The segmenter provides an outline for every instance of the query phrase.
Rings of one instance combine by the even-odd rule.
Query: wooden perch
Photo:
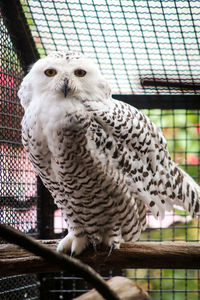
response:
[[[24,233],[17,230],[5,224],[0,224],[0,234],[4,239],[8,241],[13,242],[17,245],[33,253],[37,256],[39,256],[49,263],[59,267],[61,269],[82,277],[89,283],[107,300],[120,300],[120,298],[116,295],[114,291],[110,289],[110,288],[102,277],[90,267],[88,265],[84,264],[79,260],[74,258],[71,258],[67,255],[58,252],[54,250],[49,248],[32,237],[28,236]]]
[[[131,280],[127,278],[117,276],[107,281],[108,286],[118,295],[120,299],[127,300],[150,300],[149,296],[137,285]],[[103,300],[102,296],[94,289],[92,289],[92,290],[78,297],[73,299],[74,300]]]
[[[107,270],[115,268],[121,268],[125,269],[136,268],[157,268],[190,269],[200,269],[200,243],[186,242],[137,242],[135,243],[128,243],[122,244],[120,249],[114,250],[110,257],[107,257],[109,249],[101,246],[97,247],[99,252],[95,253],[93,248],[88,249],[81,254],[78,258],[83,262],[97,270]],[[43,259],[28,252],[12,244],[2,244],[0,247],[0,276],[5,276],[13,274],[21,274],[45,272],[52,272],[59,271],[60,268],[48,263]],[[58,240],[52,240],[48,241],[40,241],[51,248],[55,249],[58,242]]]

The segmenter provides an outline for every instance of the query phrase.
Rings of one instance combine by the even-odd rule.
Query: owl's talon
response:
[[[75,251],[71,251],[70,256],[70,258],[74,257],[76,254],[76,252]]]
[[[97,243],[99,242],[98,238],[94,238],[93,242],[92,245],[93,243],[93,248],[96,254],[97,252],[98,254],[97,247]]]
[[[116,247],[115,243],[113,241],[110,247],[109,253],[108,253],[107,257],[110,257],[112,253]]]
[[[78,238],[75,236],[73,232],[69,232],[59,243],[57,249],[58,252],[66,253],[70,253],[71,251],[70,257],[79,255],[86,247],[87,245],[87,240],[86,236],[85,236]]]

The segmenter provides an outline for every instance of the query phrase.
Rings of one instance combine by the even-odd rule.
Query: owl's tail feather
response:
[[[174,171],[174,185],[173,185],[175,196],[176,194],[176,204],[180,205],[194,217],[194,215],[199,213],[200,211],[200,187],[186,172],[179,168],[179,167],[175,166]]]

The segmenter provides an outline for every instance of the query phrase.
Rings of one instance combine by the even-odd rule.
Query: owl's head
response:
[[[111,92],[110,88],[103,76],[95,64],[81,53],[67,52],[53,52],[47,56],[38,60],[31,68],[28,74],[24,78],[18,93],[22,105],[25,110],[33,99],[41,99],[45,97],[44,99],[56,99],[56,101],[67,101],[67,99],[91,100],[99,100],[107,98],[110,96]]]

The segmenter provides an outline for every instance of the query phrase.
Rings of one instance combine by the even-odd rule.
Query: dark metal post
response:
[[[45,187],[42,182],[40,178],[39,177],[37,178],[38,184],[38,199],[37,212],[38,228],[39,238],[42,239],[46,239],[55,238],[54,231],[54,202],[52,197],[50,193]]]
[[[4,0],[0,0],[0,5],[2,17],[10,35],[11,40],[15,49],[21,64],[26,73],[28,67],[33,63],[40,57],[36,47],[28,24],[22,8],[21,4],[19,0],[12,0],[6,1]]]

